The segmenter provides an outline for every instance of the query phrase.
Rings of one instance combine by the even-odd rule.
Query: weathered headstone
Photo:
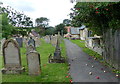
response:
[[[26,53],[27,55],[30,51],[34,51],[35,50],[35,46],[34,48],[33,44],[29,44],[31,45],[28,45],[26,51],[27,49]]]
[[[54,46],[56,46],[57,42],[57,36],[51,36],[51,44]]]
[[[25,48],[27,48],[29,39],[26,37],[24,37],[23,42],[25,45],[24,44]]]
[[[27,58],[28,68],[29,75],[40,75],[41,71],[40,62],[40,54],[35,51],[29,51],[31,52],[27,54]]]
[[[44,39],[46,43],[50,43],[50,36],[46,35]]]
[[[14,40],[13,39],[9,39],[8,41],[7,39],[3,45],[3,52],[4,64],[4,68],[2,69],[2,73],[5,74],[19,74],[24,71],[24,69],[21,65],[21,60],[20,51],[18,43]]]
[[[18,37],[17,39],[16,37],[16,40],[21,48],[22,46],[23,48],[23,38]]]
[[[40,45],[40,39],[37,37],[36,36],[35,43],[36,47],[39,47]]]
[[[28,45],[33,44],[35,48],[35,40],[31,38],[30,39],[28,42]]]

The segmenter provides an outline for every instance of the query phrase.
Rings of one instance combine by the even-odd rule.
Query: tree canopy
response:
[[[65,19],[64,18],[63,23],[65,26],[70,26],[71,24],[71,20],[67,19]]]
[[[119,25],[120,27],[120,9],[119,11],[120,6],[120,2],[97,2],[91,3],[93,2],[86,2],[88,3],[82,2],[83,3],[78,2],[74,7],[73,9],[72,7],[73,13],[70,13],[70,17],[72,18],[72,25],[77,26],[81,26],[79,25],[84,24],[90,28],[93,32],[94,33],[99,34],[97,35],[102,35],[104,31],[105,33],[107,30],[107,29],[113,28],[111,29],[116,29],[120,28]]]
[[[39,17],[41,18],[36,18],[35,22],[36,22],[37,27],[43,27],[44,28],[48,26],[49,25],[48,21],[49,23],[49,19],[45,17]]]
[[[64,29],[65,25],[62,23],[59,24],[55,26],[56,30],[55,33],[57,34],[59,31],[61,35],[68,33],[67,32],[65,28]]]
[[[8,22],[7,14],[2,14],[2,20],[1,21],[2,21],[2,27],[1,27],[2,28],[1,30],[2,30],[2,37],[9,38],[11,34],[12,35],[12,32],[14,28],[11,24],[9,24],[9,22]],[[1,18],[0,19],[1,19]]]
[[[9,6],[6,7],[0,6],[0,11],[1,9],[0,13],[2,17],[2,28],[1,26],[2,30],[2,35],[3,33],[2,37],[5,38],[9,38],[9,36],[12,36],[14,34],[19,34],[23,35],[23,36],[27,34],[27,31],[28,33],[33,26],[33,23],[30,17],[26,16],[26,15],[15,10]]]

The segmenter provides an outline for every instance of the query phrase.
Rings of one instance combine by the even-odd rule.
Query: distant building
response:
[[[80,27],[71,27],[70,30],[71,38],[74,39],[80,39],[80,32],[79,31]]]
[[[29,37],[32,37],[33,39],[40,38],[40,35],[35,31],[33,29],[29,35]]]
[[[68,29],[67,30],[67,34],[64,35],[64,37],[70,37],[72,39],[80,39],[80,35],[79,31],[80,27],[74,27],[68,26],[64,28]]]
[[[86,40],[84,39],[88,36],[87,32],[88,34],[88,30],[85,25],[80,26],[82,27],[73,27],[69,26],[65,27],[67,30],[67,34],[63,37],[71,37],[71,39],[77,39]]]

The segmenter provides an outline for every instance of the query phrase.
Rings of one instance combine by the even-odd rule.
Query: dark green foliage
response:
[[[37,18],[35,21],[37,25],[37,27],[43,27],[44,28],[48,26],[49,19],[45,17],[39,17],[41,18]]]
[[[7,38],[11,37],[13,35],[18,34],[23,35],[23,36],[27,34],[27,32],[28,32],[32,29],[33,25],[33,22],[32,22],[30,17],[28,17],[22,13],[18,12],[17,11],[13,9],[11,11],[11,7],[9,6],[6,7],[8,8],[2,7],[0,5],[0,9],[1,11],[0,12],[2,16],[2,18],[0,18],[0,21],[3,21],[1,22],[0,23],[2,24],[2,28],[0,24],[0,28],[2,31],[2,37]],[[26,31],[25,29],[26,27]]]
[[[71,20],[67,19],[65,19],[64,18],[63,23],[65,26],[70,26],[71,24]]]
[[[56,29],[55,33],[57,34],[59,31],[62,36],[64,36],[62,35],[67,33],[67,31],[64,27],[66,26],[62,23],[60,24],[59,24],[55,27]]]
[[[7,14],[5,13],[3,14],[2,15],[2,28],[1,26],[2,30],[1,28],[2,32],[2,37],[5,38],[9,38],[12,34],[12,32],[15,27],[14,28],[11,24],[10,25],[8,21]]]
[[[49,26],[48,28],[49,24],[48,21],[49,23],[49,19],[45,17],[39,17],[41,18],[36,18],[35,23],[36,21],[36,26],[35,31],[37,32],[42,36],[46,35],[49,34],[47,35],[52,34],[50,32],[52,31],[48,31]]]
[[[55,34],[55,28],[53,27],[48,27],[47,29],[46,27],[45,35],[51,35]]]
[[[80,3],[80,2],[78,3],[74,6],[73,13],[70,14],[70,15],[72,19],[72,25],[75,26],[80,26],[80,24],[84,24],[88,26],[95,34],[101,35],[109,29],[111,28],[116,29],[120,28],[119,25],[120,27],[120,9],[119,11],[120,6],[120,2],[98,2],[90,3],[92,2],[87,3],[83,2],[85,3]]]

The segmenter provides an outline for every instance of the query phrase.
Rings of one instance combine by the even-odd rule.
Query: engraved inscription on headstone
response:
[[[23,72],[23,69],[25,68],[22,68],[21,63],[20,51],[18,43],[14,40],[13,39],[9,39],[8,41],[7,39],[3,45],[3,51],[4,65],[5,68],[2,70],[3,74],[17,74]]]
[[[35,51],[29,51],[31,52],[27,54],[28,70],[29,74],[30,75],[40,75],[41,71],[40,62],[40,54]]]

